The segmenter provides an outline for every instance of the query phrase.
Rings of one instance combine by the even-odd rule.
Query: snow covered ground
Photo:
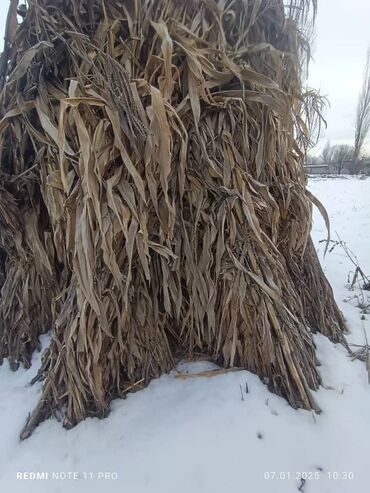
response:
[[[113,491],[131,493],[211,493],[240,492],[262,493],[297,492],[299,488],[305,493],[340,493],[369,491],[370,477],[370,387],[365,364],[359,361],[351,362],[343,348],[318,335],[316,339],[321,372],[326,388],[321,388],[315,396],[324,413],[316,417],[312,412],[291,409],[284,400],[270,393],[257,377],[245,371],[225,374],[210,378],[176,379],[174,373],[153,381],[145,390],[129,395],[125,401],[114,401],[109,418],[104,420],[89,419],[67,432],[59,423],[52,419],[38,427],[31,438],[20,444],[18,435],[27,414],[37,402],[41,387],[27,385],[37,369],[41,355],[36,355],[31,370],[12,373],[5,363],[0,369],[0,491],[40,493]],[[325,205],[329,213],[334,239],[336,232],[356,254],[364,271],[370,274],[370,181],[347,177],[334,179],[317,178],[310,180],[310,189]],[[323,245],[318,242],[326,236],[324,222],[315,211],[313,234],[327,275],[333,286],[337,300],[348,322],[351,331],[349,341],[364,344],[366,330],[370,341],[370,314],[362,320],[355,295],[360,296],[361,290],[349,291],[347,280],[348,272],[355,270],[344,252],[338,247],[323,260]],[[213,367],[208,363],[183,364],[181,370],[193,372]],[[40,473],[39,479],[25,479],[28,473]],[[17,474],[22,473],[22,479],[17,479]],[[250,392],[245,393],[246,382]]]

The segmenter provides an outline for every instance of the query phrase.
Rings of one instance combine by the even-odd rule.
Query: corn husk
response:
[[[271,390],[285,397],[292,406],[320,411],[311,393],[320,384],[312,332],[319,331],[338,342],[345,326],[310,239],[312,204],[325,209],[306,189],[303,160],[310,133],[303,117],[305,102],[301,79],[308,51],[302,28],[310,22],[308,1],[293,1],[285,8],[282,1],[168,0],[34,0],[22,14],[25,20],[17,27],[15,2],[11,2],[1,66],[0,177],[1,354],[16,368],[20,362],[27,365],[42,333],[52,328],[52,339],[36,379],[43,380],[43,395],[20,436],[25,439],[39,422],[54,413],[69,428],[88,416],[106,416],[111,399],[143,387],[152,379],[172,369],[180,357],[206,357],[226,368],[243,367],[259,375]]]

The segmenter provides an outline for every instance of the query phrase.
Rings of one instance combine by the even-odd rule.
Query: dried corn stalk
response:
[[[292,406],[318,410],[310,390],[319,386],[312,332],[318,330],[337,341],[345,327],[310,240],[311,204],[317,200],[307,192],[299,142],[309,137],[300,113],[302,106],[301,67],[307,49],[297,24],[307,18],[310,1],[292,1],[288,9],[281,0],[186,0],[35,0],[20,11],[25,20],[16,28],[17,2],[12,1],[8,17],[5,50],[1,60],[0,131],[0,211],[1,353],[16,365],[20,361],[28,365],[40,333],[52,327],[52,338],[37,379],[43,379],[43,396],[21,435],[25,439],[40,421],[55,412],[69,428],[87,416],[105,416],[111,399],[139,387],[172,368],[180,357],[203,354],[226,367],[245,367],[266,380],[271,390],[286,397]]]

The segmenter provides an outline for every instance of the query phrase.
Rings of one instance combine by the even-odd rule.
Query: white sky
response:
[[[370,45],[370,0],[318,0],[319,8],[316,24],[316,37],[313,52],[314,59],[311,63],[309,78],[308,82],[310,86],[320,90],[324,94],[328,96],[331,106],[326,113],[328,128],[322,135],[320,143],[322,146],[328,138],[332,144],[343,143],[352,144],[354,136],[354,126],[357,98],[362,85],[362,79],[367,49]],[[0,47],[2,48],[7,8],[10,0],[0,0]]]
[[[321,136],[321,145],[328,138],[332,144],[344,143],[353,145],[354,135],[354,125],[358,95],[361,89],[367,49],[370,45],[370,0],[318,0],[319,8],[316,24],[316,37],[313,52],[314,59],[311,63],[308,84],[328,96],[331,106],[326,113],[328,128]]]

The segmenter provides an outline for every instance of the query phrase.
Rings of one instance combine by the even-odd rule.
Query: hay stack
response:
[[[1,60],[0,133],[1,170],[0,183],[1,353],[16,367],[19,361],[28,366],[40,334],[52,327],[52,338],[37,379],[43,379],[43,396],[21,435],[25,439],[42,419],[54,413],[70,428],[87,416],[105,416],[111,399],[138,388],[172,368],[180,357],[203,355],[222,365],[245,367],[265,379],[271,390],[287,398],[292,406],[318,410],[310,390],[319,386],[312,332],[317,330],[339,341],[344,325],[310,239],[312,197],[305,189],[301,141],[309,137],[300,113],[304,101],[301,84],[301,66],[307,47],[297,26],[306,18],[310,1],[294,1],[286,11],[282,1],[202,0],[35,0],[20,11],[25,20],[16,28],[17,1],[10,3],[5,50]]]

